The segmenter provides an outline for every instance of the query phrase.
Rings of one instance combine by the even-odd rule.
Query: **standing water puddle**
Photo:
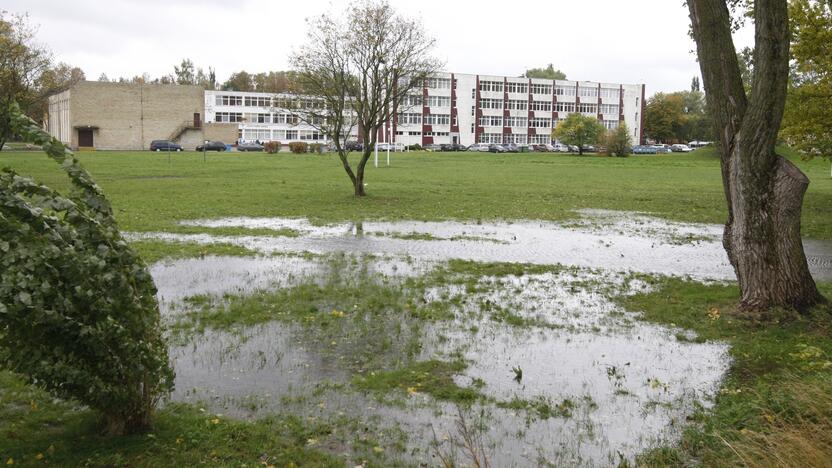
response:
[[[175,400],[201,402],[215,412],[249,418],[281,411],[318,421],[348,416],[360,427],[371,427],[381,440],[395,446],[396,437],[406,438],[405,449],[388,455],[408,463],[439,464],[435,455],[459,437],[460,413],[478,428],[492,466],[561,465],[614,465],[649,448],[676,440],[687,416],[698,406],[707,406],[729,364],[727,345],[678,340],[679,331],[643,323],[611,302],[610,297],[649,289],[626,272],[670,274],[705,280],[728,280],[734,277],[719,241],[721,227],[671,223],[643,216],[592,211],[570,226],[544,222],[497,223],[371,222],[316,227],[303,220],[240,218],[186,223],[193,226],[294,229],[300,237],[186,235],[167,233],[133,234],[133,238],[237,244],[265,254],[258,257],[210,257],[157,263],[152,267],[164,313],[172,323],[196,309],[194,304],[209,303],[206,310],[228,308],[241,299],[362,276],[361,288],[388,287],[403,294],[414,294],[421,305],[446,304],[453,315],[440,320],[412,319],[405,308],[366,318],[357,305],[333,304],[332,316],[345,318],[312,325],[305,320],[277,319],[224,331],[209,329],[178,339],[171,352],[177,374]],[[453,374],[453,384],[480,395],[469,405],[459,406],[408,382],[381,394],[356,387],[358,381],[412,362],[464,360],[466,366]],[[449,275],[446,283],[408,283],[442,269],[451,259],[570,266],[538,271],[468,277]],[[829,243],[806,243],[815,278],[832,278]],[[361,268],[332,268],[331,255],[340,255]],[[336,451],[351,457],[351,449],[339,446]],[[194,302],[192,296],[210,298]]]

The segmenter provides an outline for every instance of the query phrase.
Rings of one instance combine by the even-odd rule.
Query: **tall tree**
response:
[[[789,38],[788,8],[786,0],[755,0],[753,8],[755,35],[754,62],[751,97],[746,95],[732,37],[732,21],[728,3],[737,0],[687,0],[710,115],[713,119],[721,165],[724,190],[728,207],[728,218],[724,229],[723,244],[736,273],[741,294],[740,310],[755,312],[778,306],[802,310],[824,301],[809,271],[800,234],[801,208],[809,180],[796,166],[775,152],[775,145],[784,109],[789,72]]]
[[[10,110],[12,102],[17,102],[26,114],[37,119],[42,119],[41,96],[37,89],[37,80],[51,65],[51,56],[47,49],[35,42],[35,30],[29,23],[27,15],[9,15],[0,9],[0,151],[12,135]]]
[[[698,76],[694,76],[692,79],[691,86],[691,92],[700,92],[701,90],[700,80]]]
[[[321,105],[313,103],[296,112],[305,122],[317,128],[334,143],[343,167],[352,182],[355,196],[366,196],[364,181],[365,168],[376,142],[380,130],[390,115],[396,115],[398,105],[412,92],[422,90],[425,80],[439,69],[439,62],[430,56],[435,41],[427,36],[421,23],[398,15],[386,1],[363,0],[349,6],[345,14],[326,14],[309,21],[308,41],[290,60],[296,72],[298,88],[303,93],[316,99]],[[357,127],[364,144],[364,150],[355,168],[349,162],[346,144],[353,127]]]
[[[194,64],[190,59],[183,59],[179,66],[174,65],[174,74],[176,83],[183,85],[191,85],[196,84],[196,76]]]
[[[578,113],[573,113],[557,125],[553,132],[554,138],[565,144],[578,146],[579,150],[579,155],[583,155],[583,147],[587,145],[596,144],[605,134],[606,129],[594,116],[588,116]]]
[[[228,80],[222,84],[222,90],[245,91],[254,91],[255,89],[254,81],[252,75],[245,71],[241,71],[232,73]]]
[[[683,97],[679,93],[667,94],[661,92],[656,94],[647,101],[644,112],[645,122],[643,127],[648,138],[658,141],[667,142],[678,139],[684,122],[685,104]]]
[[[554,70],[553,64],[549,63],[547,67],[543,68],[533,68],[526,71],[523,77],[528,78],[536,78],[558,80],[566,80],[566,74],[560,70]]]
[[[792,53],[794,64],[787,100],[781,136],[793,147],[809,157],[820,156],[832,158],[832,2],[827,1],[793,0],[789,3],[792,28]]]

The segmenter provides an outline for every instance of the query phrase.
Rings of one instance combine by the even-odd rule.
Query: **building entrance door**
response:
[[[91,129],[78,129],[78,146],[81,147],[90,147],[88,148],[94,147],[94,143],[93,130]]]

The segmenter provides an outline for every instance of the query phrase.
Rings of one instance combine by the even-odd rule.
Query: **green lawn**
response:
[[[380,154],[381,168],[367,167],[367,199],[355,200],[347,177],[334,154],[319,155],[210,153],[204,163],[202,153],[174,153],[170,164],[166,153],[136,152],[107,152],[79,153],[79,157],[113,202],[122,228],[133,231],[171,229],[178,220],[230,216],[278,216],[307,217],[321,222],[363,219],[536,219],[559,220],[574,217],[573,209],[589,208],[644,211],[675,220],[724,223],[725,207],[718,163],[711,150],[700,150],[690,154],[648,155],[619,158],[552,154],[414,153],[392,153],[392,167],[383,167],[385,156]],[[821,160],[806,162],[791,157],[812,180],[804,205],[803,235],[814,238],[832,239],[832,180],[829,176],[829,163]],[[66,177],[40,152],[1,152],[0,163],[55,187],[66,186]]]
[[[231,216],[303,216],[322,222],[364,219],[567,219],[575,216],[574,209],[591,208],[643,211],[674,220],[723,223],[725,206],[717,159],[710,149],[687,154],[650,155],[619,158],[550,154],[410,153],[392,155],[393,167],[367,168],[368,198],[356,199],[335,155],[209,154],[205,163],[201,153],[172,154],[143,152],[99,152],[78,154],[112,202],[123,230],[199,230],[175,226],[179,220]],[[732,367],[713,410],[695,412],[679,446],[660,448],[645,454],[640,463],[653,466],[699,463],[705,466],[738,465],[749,456],[776,465],[776,456],[800,457],[805,466],[828,462],[832,447],[831,435],[832,344],[829,308],[820,308],[807,318],[779,313],[750,322],[733,314],[738,292],[734,285],[709,285],[657,277],[654,291],[620,299],[621,306],[642,313],[645,320],[697,331],[700,340],[719,340],[732,344]],[[78,466],[149,466],[206,464],[228,466],[343,466],[337,449],[346,443],[358,448],[357,456],[367,466],[387,466],[391,462],[368,427],[357,427],[353,421],[315,422],[281,414],[249,423],[206,413],[191,405],[173,404],[159,411],[153,433],[112,439],[97,436],[95,414],[54,398],[5,371],[0,374],[0,464]],[[803,161],[790,157],[812,180],[804,205],[803,232],[808,237],[832,240],[832,181],[827,160]],[[62,190],[69,185],[64,173],[41,152],[0,152],[0,164]],[[245,256],[251,252],[233,245],[203,246],[145,241],[134,244],[146,260],[217,253]],[[359,383],[374,388],[396,387],[396,374],[379,374],[378,379]],[[436,392],[453,388],[441,379],[435,380]],[[832,284],[820,285],[827,297],[832,296]],[[316,440],[330,440],[335,446],[318,447]]]

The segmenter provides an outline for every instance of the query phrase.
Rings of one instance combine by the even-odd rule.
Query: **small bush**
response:
[[[277,141],[269,141],[264,144],[264,149],[267,153],[271,154],[275,154],[279,152],[281,148],[281,142]]]
[[[421,145],[417,143],[418,144],[415,144],[408,146],[408,150],[413,151],[420,151],[423,149]]]
[[[608,132],[605,136],[603,141],[606,148],[606,154],[610,156],[625,157],[629,156],[632,145],[632,139],[628,128],[625,123],[621,122],[617,128]]]
[[[324,150],[324,145],[320,143],[314,143],[310,145],[309,144],[309,149],[308,149],[310,153],[322,154]]]
[[[295,154],[303,154],[309,152],[309,145],[305,142],[290,142],[289,147],[290,151]]]

